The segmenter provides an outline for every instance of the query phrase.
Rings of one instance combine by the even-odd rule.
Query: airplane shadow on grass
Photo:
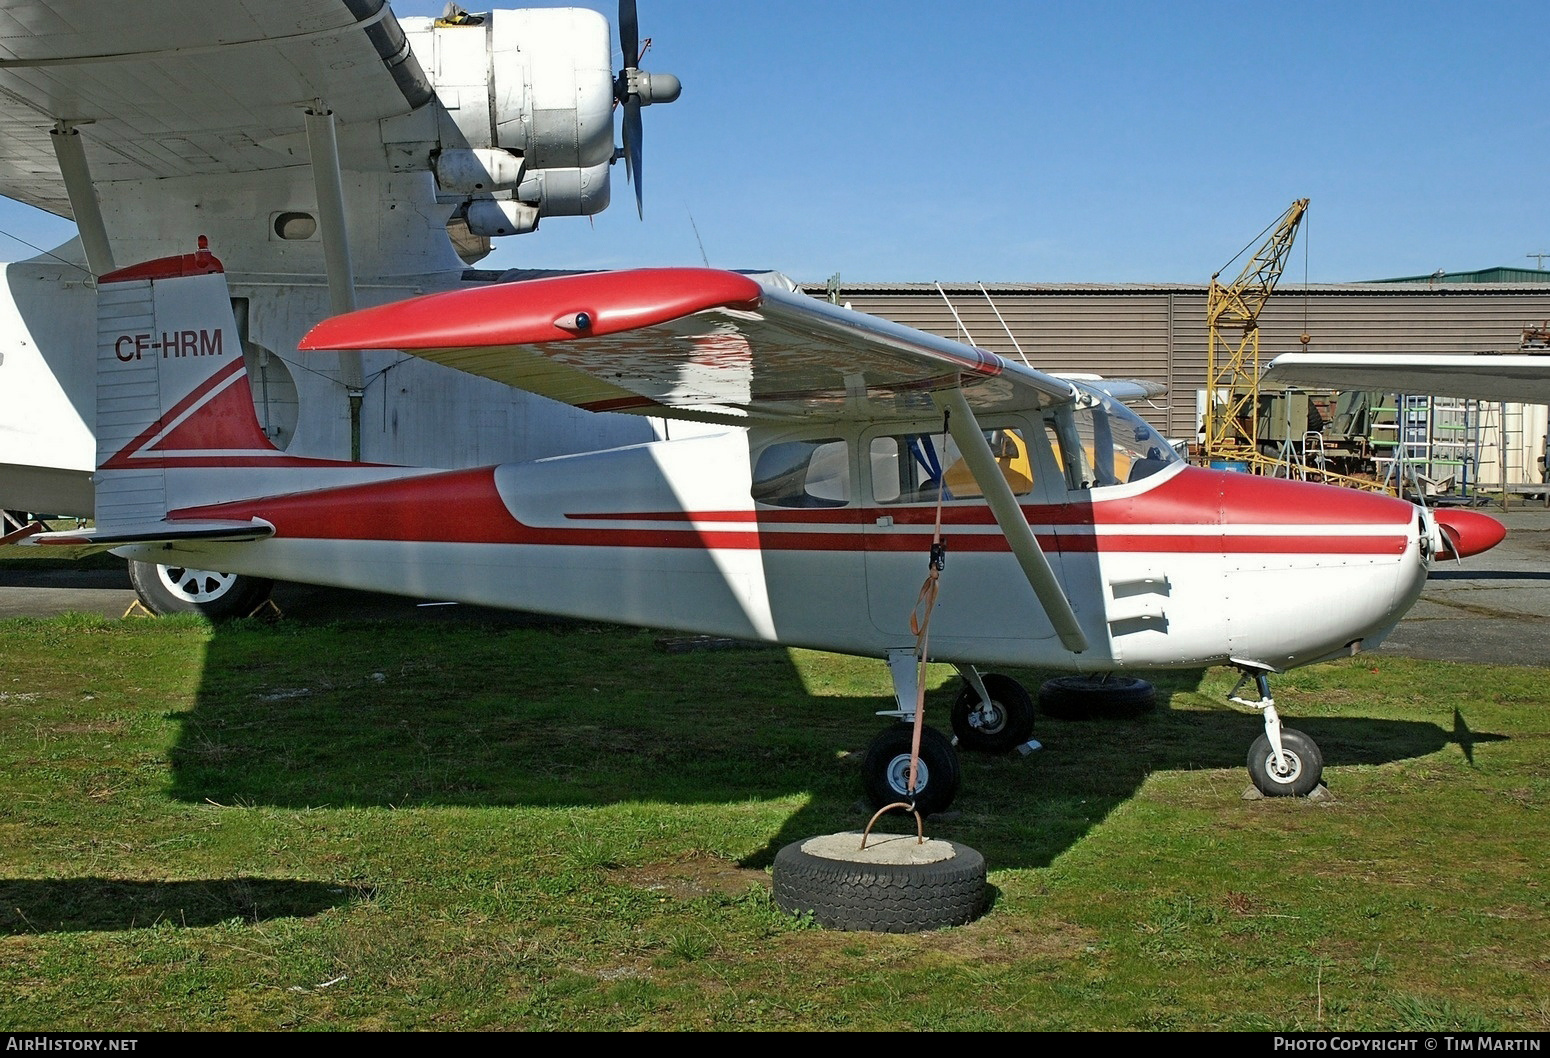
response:
[[[129,930],[169,923],[181,927],[210,926],[235,919],[250,923],[290,917],[306,917],[371,896],[370,891],[334,883],[246,877],[192,881],[130,881],[108,878],[89,877],[60,879],[0,879],[0,936],[60,932]]]
[[[881,662],[851,664],[876,666],[873,693],[825,692],[824,674],[779,648],[666,653],[658,633],[511,618],[490,623],[484,611],[417,621],[252,624],[217,633],[208,646],[202,688],[173,751],[172,796],[187,802],[302,807],[471,805],[592,806],[638,802],[716,805],[801,795],[806,801],[744,866],[767,867],[783,844],[820,834],[864,828],[872,812],[862,797],[861,762],[869,741],[889,722],[874,714],[893,705]],[[1204,670],[1154,673],[1160,708],[1134,721],[1063,721],[1040,717],[1034,733],[1046,748],[1027,756],[962,754],[964,779],[952,816],[932,821],[931,832],[976,846],[1001,867],[1047,866],[1160,770],[1233,769],[1246,788],[1247,749],[1264,728],[1258,715],[1193,705]],[[1421,757],[1453,742],[1465,747],[1501,736],[1471,733],[1460,716],[1451,731],[1430,722],[1291,716],[1289,723],[1314,738],[1331,768]],[[926,721],[948,732],[954,678],[928,695]],[[913,830],[909,816],[893,816],[880,830]],[[1047,673],[1012,671],[1034,691]],[[1191,708],[1169,708],[1173,695],[1191,696]]]

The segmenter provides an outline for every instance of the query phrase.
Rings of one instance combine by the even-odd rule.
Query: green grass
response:
[[[0,1030],[722,1030],[899,1029],[1550,1030],[1550,907],[1544,861],[1549,796],[1546,670],[1425,663],[1378,655],[1292,672],[1272,684],[1284,717],[1321,744],[1332,801],[1244,800],[1246,752],[1261,723],[1224,703],[1234,675],[1226,670],[1154,674],[1164,707],[1137,722],[1039,721],[1040,753],[966,758],[956,815],[927,822],[927,832],[983,851],[996,897],[988,914],[963,928],[903,936],[818,930],[781,913],[769,900],[768,865],[786,842],[865,825],[858,764],[890,701],[882,663],[778,649],[666,654],[649,633],[573,626],[542,629],[441,622],[315,625],[69,618],[0,622]],[[926,718],[944,728],[954,681],[936,668]]]

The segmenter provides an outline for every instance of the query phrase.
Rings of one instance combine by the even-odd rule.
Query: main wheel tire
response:
[[[250,615],[269,596],[274,583],[266,579],[131,560],[128,564],[131,583],[142,605],[157,616],[186,613],[202,614],[214,622]]]
[[[1156,705],[1155,689],[1149,682],[1135,677],[1107,674],[1103,675],[1071,675],[1052,678],[1040,686],[1037,709],[1048,716],[1065,719],[1133,718],[1154,710]]]
[[[985,674],[980,678],[990,698],[988,706],[983,708],[979,695],[966,679],[951,709],[951,723],[960,747],[974,752],[1005,753],[1030,739],[1036,716],[1034,702],[1025,688],[1016,680],[1002,674]]]
[[[773,899],[779,908],[794,915],[810,915],[817,925],[838,930],[912,933],[965,924],[982,915],[988,906],[985,860],[978,851],[955,843],[932,840],[931,846],[948,846],[949,855],[933,862],[876,862],[863,859],[865,852],[856,852],[856,859],[838,859],[803,851],[824,838],[790,843],[777,853],[772,870]],[[854,847],[859,849],[861,834],[833,836],[856,839]],[[918,841],[914,835],[901,838],[913,846]]]
[[[1301,797],[1311,794],[1321,783],[1323,763],[1321,752],[1314,741],[1302,732],[1284,728],[1280,731],[1282,747],[1287,759],[1287,765],[1284,769],[1279,766],[1267,735],[1261,734],[1252,745],[1248,755],[1247,766],[1253,785],[1266,797],[1288,796]]]
[[[913,731],[912,724],[897,723],[884,730],[870,743],[863,761],[863,779],[868,797],[874,808],[910,800],[908,788]],[[930,727],[922,727],[914,805],[923,816],[941,813],[952,804],[961,783],[961,766],[955,749],[945,735]]]

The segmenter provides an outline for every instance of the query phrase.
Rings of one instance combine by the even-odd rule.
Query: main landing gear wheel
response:
[[[865,836],[849,832],[794,842],[778,851],[771,871],[775,905],[794,915],[810,915],[819,926],[840,930],[909,933],[965,924],[980,916],[988,907],[985,860],[977,850],[951,842],[932,839],[921,841],[914,835]]]
[[[870,743],[863,761],[863,779],[867,795],[874,808],[911,800],[908,789],[913,731],[911,723],[897,723],[884,730]],[[951,805],[961,784],[961,766],[955,749],[945,735],[930,727],[923,727],[921,732],[916,789],[913,801],[917,811],[926,816],[943,812]]]
[[[966,679],[951,709],[951,724],[960,746],[970,751],[988,753],[1005,753],[1028,741],[1031,735],[1036,715],[1034,703],[1026,689],[1016,680],[1002,674],[984,674],[981,680],[990,699],[988,704],[983,702],[971,683]]]
[[[131,560],[128,564],[131,583],[142,605],[152,613],[161,616],[185,613],[201,614],[215,622],[250,615],[268,598],[274,583],[267,579]]]
[[[1049,716],[1064,719],[1133,718],[1154,710],[1156,703],[1155,689],[1149,682],[1135,677],[1105,674],[1101,675],[1071,675],[1052,678],[1040,686],[1037,709]]]
[[[1247,765],[1253,785],[1266,797],[1290,796],[1303,797],[1313,793],[1321,781],[1323,764],[1321,752],[1314,741],[1302,732],[1282,727],[1280,735],[1285,761],[1278,761],[1267,735],[1261,734],[1252,745],[1248,755]]]

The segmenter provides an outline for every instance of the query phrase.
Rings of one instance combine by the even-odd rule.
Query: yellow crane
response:
[[[1243,464],[1249,470],[1265,470],[1275,462],[1260,454],[1257,445],[1260,361],[1258,317],[1278,281],[1309,200],[1299,198],[1274,223],[1274,229],[1236,279],[1224,286],[1219,280],[1219,272],[1211,277],[1207,307],[1207,364],[1203,456],[1208,465]]]
[[[1280,277],[1309,199],[1298,199],[1273,224],[1271,233],[1232,284],[1222,285],[1218,273],[1212,276],[1207,303],[1207,389],[1202,456],[1207,465],[1232,466],[1263,474],[1296,476],[1369,491],[1401,491],[1402,486],[1333,472],[1307,452],[1299,454],[1295,468],[1291,461],[1268,456],[1259,449],[1260,378],[1261,368],[1258,317]],[[1305,347],[1311,338],[1304,332],[1299,338]]]

